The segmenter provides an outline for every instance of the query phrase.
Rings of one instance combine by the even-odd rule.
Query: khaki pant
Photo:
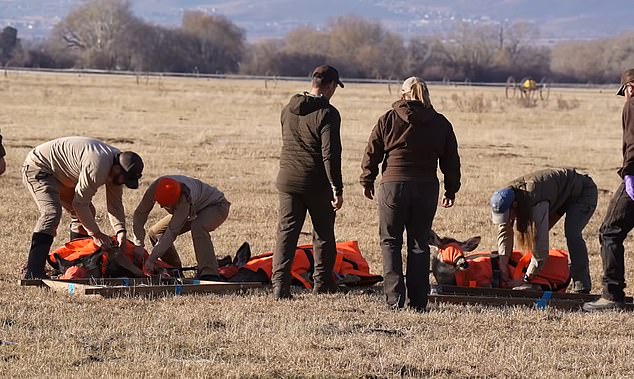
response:
[[[65,187],[50,173],[43,170],[38,167],[30,165],[23,165],[22,170],[23,182],[37,204],[40,213],[40,217],[34,229],[34,233],[42,233],[55,236],[62,216],[62,208],[67,210],[71,215],[70,231],[81,234],[87,234],[76,215],[72,205],[75,194],[74,188]],[[96,212],[92,202],[89,207],[94,216]]]
[[[186,223],[179,235],[191,231],[193,245],[198,267],[198,276],[205,275],[218,275],[218,266],[210,233],[220,226],[227,218],[229,213],[230,203],[225,200],[222,202],[208,206],[198,212],[196,218]],[[173,215],[168,215],[159,221],[149,229],[148,235],[153,245],[155,245],[167,229]],[[164,262],[177,267],[182,267],[181,260],[174,246],[172,244],[161,258]]]

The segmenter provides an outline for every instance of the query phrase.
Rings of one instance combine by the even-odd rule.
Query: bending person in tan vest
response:
[[[146,233],[144,228],[149,214],[156,202],[170,214],[151,227],[148,231],[148,235],[153,246],[151,253],[144,265],[145,272],[155,272],[155,261],[160,258],[165,262],[177,267],[182,267],[181,260],[173,244],[177,236],[191,230],[196,259],[198,264],[197,277],[203,280],[220,280],[218,273],[218,266],[210,233],[220,226],[228,218],[230,202],[226,200],[224,194],[216,188],[191,177],[176,175],[160,177],[153,182],[146,191],[134,214],[133,223],[134,243],[137,247],[135,254],[136,259],[142,257],[145,237]]]
[[[91,201],[100,186],[106,185],[106,199],[108,214],[119,244],[126,242],[125,215],[122,199],[122,184],[134,190],[138,187],[143,168],[143,160],[134,152],[123,152],[105,143],[92,138],[80,137],[64,137],[47,142],[36,147],[28,154],[22,169],[24,183],[36,202],[40,211],[40,217],[33,232],[27,265],[23,275],[25,279],[34,278],[45,278],[44,266],[62,215],[62,208],[71,213],[71,239],[83,236],[91,236],[97,245],[109,250],[112,244],[110,237],[102,232],[95,220],[95,209]]]
[[[498,252],[500,256],[500,271],[503,281],[518,289],[530,289],[529,280],[543,269],[549,256],[549,231],[562,216],[566,215],[564,227],[570,258],[570,271],[572,278],[572,291],[579,293],[590,293],[591,283],[587,247],[582,235],[583,230],[594,213],[597,203],[597,186],[589,176],[578,173],[573,169],[557,168],[542,170],[527,174],[514,180],[493,194],[490,201],[493,222],[498,228]],[[518,233],[518,241],[524,250],[532,250],[533,257],[522,283],[513,283],[506,266],[513,250],[514,236],[514,223]]]

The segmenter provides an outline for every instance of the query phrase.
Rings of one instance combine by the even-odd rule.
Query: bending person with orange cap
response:
[[[137,247],[135,251],[135,257],[143,253],[145,234],[145,223],[156,202],[170,214],[159,221],[149,229],[148,235],[153,246],[151,253],[144,265],[145,272],[155,272],[155,261],[160,258],[165,262],[177,267],[182,267],[181,260],[173,244],[178,235],[191,231],[192,238],[196,259],[198,264],[197,277],[203,280],[220,280],[218,273],[218,266],[210,233],[217,228],[228,218],[230,202],[226,200],[224,194],[216,188],[191,177],[176,175],[158,177],[149,187],[133,214],[133,230],[134,236],[132,240]]]

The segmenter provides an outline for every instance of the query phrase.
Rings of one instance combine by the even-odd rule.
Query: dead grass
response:
[[[630,353],[634,347],[634,322],[628,314],[589,315],[569,312],[432,305],[429,315],[384,310],[380,286],[370,293],[315,297],[298,293],[296,301],[275,303],[264,290],[245,296],[204,296],[152,299],[71,299],[38,289],[16,287],[15,282],[24,259],[38,211],[21,182],[18,169],[30,147],[59,136],[80,134],[98,137],[123,148],[138,151],[147,161],[142,190],[125,192],[125,205],[129,216],[151,179],[166,173],[184,173],[204,179],[222,189],[233,204],[229,220],[213,235],[218,254],[232,254],[245,239],[251,243],[255,253],[273,248],[277,200],[274,184],[280,147],[279,112],[292,93],[306,89],[306,83],[277,82],[274,87],[261,81],[224,81],[182,79],[121,77],[37,75],[13,72],[0,79],[0,124],[8,152],[8,171],[0,180],[0,340],[18,342],[10,346],[0,345],[0,376],[7,377],[331,377],[366,378],[425,377],[631,377]],[[599,291],[601,274],[597,232],[611,194],[619,182],[615,172],[620,163],[620,98],[597,91],[553,90],[550,101],[528,109],[503,98],[503,89],[431,87],[432,100],[454,125],[460,143],[464,178],[455,209],[438,211],[434,227],[439,234],[463,238],[482,234],[482,250],[495,248],[494,230],[489,221],[487,198],[499,186],[518,175],[541,167],[576,166],[592,175],[600,189],[598,209],[585,232],[590,251],[594,292]],[[381,273],[376,204],[363,199],[357,182],[361,155],[373,124],[394,99],[386,86],[349,84],[332,99],[343,117],[345,204],[337,220],[338,240],[357,239],[374,272]],[[186,264],[195,263],[188,236],[176,241]],[[561,224],[550,234],[552,247],[566,248]],[[103,192],[95,199],[102,225],[106,226]],[[67,237],[62,226],[56,247]],[[631,250],[634,245],[629,238],[625,250]],[[162,215],[156,210],[150,223]],[[631,263],[626,274],[634,278]]]

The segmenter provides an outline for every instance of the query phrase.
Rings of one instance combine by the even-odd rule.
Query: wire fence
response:
[[[310,77],[251,75],[229,74],[212,74],[190,73],[166,72],[145,72],[110,70],[84,69],[60,69],[38,68],[4,67],[4,75],[7,76],[9,72],[27,72],[82,75],[106,75],[129,76],[140,78],[169,77],[199,79],[238,80],[262,80],[266,82],[287,81],[306,81]],[[443,81],[426,81],[430,85],[466,86],[503,88],[511,85],[507,82],[486,82],[456,81],[445,80]],[[566,83],[546,82],[547,87],[556,88],[585,89],[609,89],[617,87],[617,83],[613,85],[603,84]],[[377,84],[400,85],[402,80],[351,78],[342,78],[343,83],[366,84]]]

